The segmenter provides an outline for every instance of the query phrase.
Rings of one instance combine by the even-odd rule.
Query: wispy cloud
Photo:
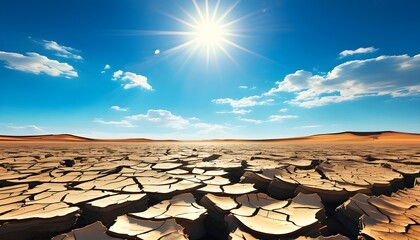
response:
[[[194,117],[186,119],[178,115],[174,115],[171,111],[159,109],[149,109],[146,114],[141,114],[129,116],[125,118],[135,121],[146,121],[154,123],[169,128],[181,130],[187,130],[195,129],[198,131],[197,134],[208,134],[213,133],[222,134],[226,133],[225,130],[229,128],[224,125],[218,124],[201,122],[198,118]]]
[[[238,87],[241,89],[246,89],[253,90],[257,88],[254,86],[250,86],[242,85]]]
[[[136,127],[136,125],[134,125],[130,122],[126,120],[116,121],[106,121],[100,118],[98,118],[93,121],[99,123],[106,125],[110,125],[116,127]]]
[[[54,41],[43,40],[42,42],[44,46],[47,50],[51,50],[56,52],[56,54],[55,55],[60,57],[80,60],[84,59],[81,56],[76,54],[75,52],[80,52],[80,51],[73,48],[61,45]]]
[[[303,126],[295,127],[298,129],[303,129],[314,128],[318,128],[323,126],[321,125],[307,125]]]
[[[135,87],[139,87],[148,90],[153,90],[151,85],[147,82],[147,77],[130,72],[124,72],[121,70],[117,70],[119,71],[114,72],[112,79],[113,80],[118,80],[118,79],[126,83],[122,84],[124,89],[129,89]]]
[[[247,114],[251,112],[251,110],[239,109],[236,109],[236,108],[231,111],[219,111],[215,113],[222,114],[237,114],[242,115]]]
[[[62,76],[68,78],[78,77],[77,73],[73,67],[67,63],[62,63],[56,60],[52,60],[45,56],[32,52],[27,53],[24,55],[17,53],[0,51],[0,60],[6,61],[6,68],[21,71],[30,73],[37,74],[43,73],[54,77],[58,77]]]
[[[109,108],[116,111],[120,111],[124,112],[128,111],[128,108],[123,108],[119,106],[112,106]]]
[[[263,123],[276,122],[281,122],[286,119],[294,119],[299,117],[296,115],[270,115],[267,120],[252,119],[248,118],[244,118],[238,117],[237,119],[241,121],[253,123],[259,124]]]
[[[300,70],[286,76],[283,81],[276,82],[277,87],[272,89],[265,93],[266,96],[274,95],[279,92],[289,92],[297,94],[294,98],[285,102],[294,105],[309,108],[358,99],[366,97],[388,95],[394,97],[400,97],[420,95],[420,82],[417,80],[420,75],[420,54],[412,57],[405,55],[383,56],[369,59],[348,61],[339,65],[334,68],[326,75],[314,75],[310,72]]]
[[[95,122],[107,125],[111,125],[117,127],[137,127],[136,123],[148,123],[155,127],[162,127],[174,130],[181,133],[191,133],[205,135],[210,134],[208,135],[215,134],[221,136],[228,134],[228,130],[232,129],[232,126],[229,126],[222,124],[201,122],[198,118],[195,117],[185,118],[181,116],[173,114],[171,111],[160,109],[150,109],[144,114],[140,114],[125,116],[124,119],[117,121],[106,121],[100,118],[94,119]]]
[[[253,119],[248,118],[244,118],[238,117],[240,118],[236,118],[239,120],[245,122],[253,123],[258,124],[260,124],[264,122],[263,120]]]
[[[195,123],[191,125],[193,126],[191,127],[199,129],[197,133],[197,134],[201,135],[212,134],[216,133],[219,134],[227,134],[227,131],[225,131],[229,128],[225,125],[218,124],[202,123]]]
[[[288,111],[288,108],[282,108],[278,111],[281,112],[283,113]]]
[[[299,117],[296,115],[272,115],[270,116],[269,117],[268,123],[269,122],[280,122],[284,120],[285,119],[294,119]]]
[[[238,108],[251,107],[261,105],[268,105],[275,101],[273,100],[275,99],[267,99],[261,100],[262,97],[257,95],[253,95],[255,96],[246,97],[239,99],[225,98],[217,99],[213,99],[212,102],[218,104],[228,104],[233,108]]]
[[[371,53],[376,51],[379,49],[372,47],[368,47],[364,48],[362,47],[355,50],[346,50],[342,51],[339,55],[341,58],[352,55],[359,54]]]
[[[44,133],[45,132],[42,128],[35,125],[23,125],[19,126],[15,125],[8,125],[7,127],[12,129],[19,130],[33,130],[40,133]]]

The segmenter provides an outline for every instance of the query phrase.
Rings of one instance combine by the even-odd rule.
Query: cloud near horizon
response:
[[[420,75],[420,54],[412,57],[405,55],[383,56],[369,59],[348,61],[337,66],[326,75],[313,75],[311,72],[300,70],[286,76],[283,81],[276,82],[278,88],[273,88],[263,95],[268,96],[272,96],[279,92],[288,92],[296,94],[295,98],[284,102],[294,105],[306,108],[318,107],[328,104],[354,100],[366,97],[388,95],[392,97],[400,97],[420,95],[420,82],[417,80]]]
[[[62,63],[56,60],[52,60],[47,57],[34,52],[29,52],[24,55],[19,53],[0,51],[0,59],[6,62],[5,67],[9,69],[21,71],[30,73],[38,75],[38,74],[43,73],[55,77],[61,77],[69,78],[78,77],[78,74],[73,67],[67,63]]]
[[[130,122],[126,120],[116,121],[106,121],[100,118],[96,118],[94,121],[94,122],[99,123],[106,125],[111,125],[115,127],[123,127],[132,128],[137,126],[135,125],[134,125]]]
[[[158,123],[168,128],[181,129],[183,129],[187,127],[190,123],[187,119],[182,118],[181,116],[177,116],[171,113],[170,111],[159,109],[153,110],[155,109],[149,109],[146,114],[140,114],[136,115],[128,116],[125,118],[134,121],[146,121],[156,123]]]
[[[252,119],[248,118],[244,118],[238,117],[237,119],[244,122],[254,123],[258,124],[272,122],[283,122],[283,120],[288,119],[295,119],[300,117],[296,115],[270,115],[267,120]]]
[[[197,117],[184,118],[178,115],[174,115],[171,111],[160,109],[149,109],[146,114],[141,114],[126,116],[122,120],[116,121],[106,121],[100,118],[94,119],[95,122],[107,125],[111,125],[117,127],[138,127],[134,123],[143,122],[148,122],[164,128],[173,129],[180,131],[183,130],[192,130],[196,131],[195,134],[204,134],[215,133],[223,135],[223,134],[227,134],[227,130],[231,128],[225,125],[220,124],[201,122]]]
[[[297,129],[302,129],[315,128],[319,128],[323,126],[321,125],[303,125],[305,126],[294,127]]]
[[[20,126],[14,125],[8,125],[7,127],[12,129],[19,130],[33,130],[40,133],[45,133],[44,129],[42,129],[42,128],[35,125],[24,125]]]
[[[136,87],[139,87],[148,90],[153,90],[152,86],[148,83],[147,78],[147,77],[130,72],[123,72],[122,70],[118,70],[113,73],[112,81],[113,80],[120,80],[124,82],[123,87],[124,89],[128,89]]]

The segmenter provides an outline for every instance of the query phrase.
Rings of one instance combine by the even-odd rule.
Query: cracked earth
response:
[[[236,143],[232,142],[212,143],[161,142],[157,143],[92,143],[0,144],[0,239],[48,239],[61,240],[112,239],[299,239],[420,239],[420,145],[397,144],[332,144]]]

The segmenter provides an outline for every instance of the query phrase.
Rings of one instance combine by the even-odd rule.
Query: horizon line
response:
[[[410,132],[406,132],[387,130],[382,131],[346,131],[336,132],[320,133],[311,135],[276,138],[226,138],[204,139],[158,139],[138,137],[128,138],[93,138],[77,135],[65,133],[53,134],[25,135],[0,135],[0,141],[25,141],[24,137],[25,138],[34,138],[27,140],[56,141],[69,141],[74,142],[78,141],[80,142],[87,141],[85,142],[93,141],[102,142],[122,141],[131,142],[129,141],[138,142],[156,142],[160,141],[162,142],[166,141],[179,142],[221,141],[259,141],[263,142],[267,141],[308,140],[314,137],[329,136],[327,135],[336,136],[346,134],[351,134],[357,137],[374,137],[386,133],[397,134],[412,135],[416,136],[420,138],[420,133]],[[74,139],[60,139],[56,140],[50,138],[63,136],[64,137],[70,137]],[[51,139],[41,139],[46,137]],[[13,138],[8,140],[7,138]]]

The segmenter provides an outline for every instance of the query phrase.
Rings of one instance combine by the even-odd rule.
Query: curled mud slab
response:
[[[420,239],[420,231],[419,227],[420,217],[420,186],[416,186],[411,189],[400,190],[388,197],[383,195],[379,196],[370,196],[363,194],[358,194],[351,198],[336,209],[340,222],[346,222],[349,229],[354,234],[361,234],[362,239]]]
[[[419,145],[395,144],[299,144],[242,142],[216,143],[209,142],[109,143],[87,143],[0,143],[0,239],[52,239],[56,240],[113,239],[329,239],[420,239],[420,149]]]

